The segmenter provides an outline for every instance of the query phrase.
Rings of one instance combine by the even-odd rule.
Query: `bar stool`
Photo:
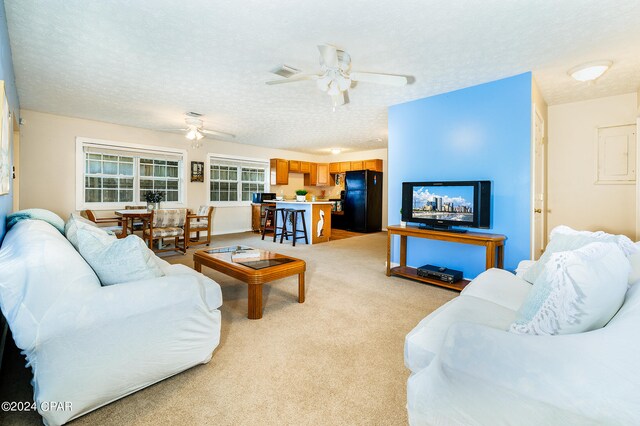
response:
[[[276,240],[276,232],[277,228],[281,229],[281,227],[277,227],[277,213],[280,212],[283,219],[284,219],[284,208],[277,208],[274,206],[265,207],[265,221],[264,226],[262,232],[262,240],[264,240],[266,232],[269,231],[273,232],[273,242],[277,241]]]
[[[308,244],[307,230],[306,228],[305,215],[304,217],[305,210],[289,209],[285,209],[283,216],[284,220],[283,233],[281,234],[280,243],[282,243],[284,237],[285,237],[292,236],[292,245],[295,246],[297,239],[304,238],[306,244]],[[288,231],[286,228],[286,223],[290,216],[292,219],[292,231]],[[302,230],[297,229],[298,215],[299,213],[301,216],[303,228]],[[304,235],[298,235],[298,233],[302,233]]]

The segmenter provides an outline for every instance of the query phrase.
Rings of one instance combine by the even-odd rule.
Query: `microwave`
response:
[[[276,196],[276,194],[275,193],[271,193],[255,192],[252,196],[252,202],[256,204],[259,204],[265,201],[270,200],[275,200]]]

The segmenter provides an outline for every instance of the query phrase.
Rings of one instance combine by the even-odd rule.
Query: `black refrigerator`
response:
[[[381,231],[382,211],[383,176],[382,172],[378,172],[366,170],[346,172],[345,183],[345,196],[343,208],[347,230],[358,232],[374,232]]]

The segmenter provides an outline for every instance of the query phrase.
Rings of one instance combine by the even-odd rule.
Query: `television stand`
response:
[[[417,269],[406,265],[407,259],[407,237],[421,238],[481,246],[485,247],[486,256],[485,269],[496,268],[504,268],[504,244],[506,236],[499,234],[479,233],[475,232],[459,233],[448,231],[440,231],[425,229],[415,226],[402,227],[398,225],[387,226],[388,233],[387,244],[387,263],[386,276],[394,275],[454,290],[461,291],[470,281],[465,279],[452,283],[445,282],[425,277],[417,276]],[[391,251],[393,235],[400,235],[400,247],[399,266],[391,268]]]
[[[455,228],[448,226],[438,227],[425,224],[419,224],[418,227],[420,229],[449,232],[454,233],[466,233],[469,231],[465,229]]]

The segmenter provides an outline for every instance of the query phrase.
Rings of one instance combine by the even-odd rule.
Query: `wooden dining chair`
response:
[[[210,245],[211,238],[212,216],[214,209],[215,208],[211,206],[204,205],[199,207],[196,213],[191,213],[187,215],[187,221],[185,227],[185,240],[186,248],[195,245],[203,244]],[[205,238],[201,240],[200,232],[206,232]],[[190,235],[195,232],[197,237],[193,240]]]
[[[180,247],[179,240],[185,235],[185,225],[187,218],[187,209],[153,209],[151,215],[143,231],[143,238],[148,244],[149,248],[157,252],[174,251],[180,251],[184,254],[186,251],[186,238],[182,238],[183,243]],[[165,238],[174,238],[174,248],[153,248],[153,241],[157,240],[161,241]]]
[[[124,238],[128,235],[125,228],[124,230],[122,218],[116,217],[97,217],[92,210],[86,209],[81,214],[107,232],[111,232],[119,238]],[[100,225],[110,224],[115,224],[117,225],[103,226]]]

